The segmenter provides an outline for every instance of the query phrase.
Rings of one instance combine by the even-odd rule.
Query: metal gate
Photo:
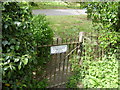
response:
[[[83,37],[84,33],[82,32],[80,32],[78,37],[73,39],[66,39],[64,40],[60,38],[57,38],[55,41],[54,40],[52,45],[44,45],[39,47],[50,47],[50,49],[54,48],[54,47],[58,48],[57,47],[62,47],[57,49],[59,50],[57,51],[59,52],[55,52],[50,54],[51,58],[50,62],[49,60],[48,63],[46,65],[46,69],[44,70],[45,72],[43,76],[43,78],[47,78],[48,80],[49,85],[48,88],[52,88],[55,87],[53,88],[60,87],[65,87],[65,83],[67,82],[69,77],[72,75],[73,75],[72,68],[72,64],[70,62],[71,59],[73,59],[73,56],[77,56],[79,58],[76,58],[80,60],[79,61],[78,63],[81,63],[80,56],[82,52],[82,47]],[[67,50],[63,50],[63,52],[59,49],[63,49],[61,48],[65,49]]]

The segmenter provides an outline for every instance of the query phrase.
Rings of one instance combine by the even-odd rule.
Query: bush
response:
[[[34,35],[32,37],[34,41],[33,42],[33,46],[36,47],[37,51],[36,53],[37,57],[36,56],[37,62],[35,62],[39,65],[43,65],[48,62],[49,59],[50,61],[50,48],[48,47],[39,47],[37,46],[47,45],[52,43],[53,35],[52,29],[48,26],[49,24],[46,20],[45,16],[41,15],[37,15],[39,16],[34,16],[32,19],[31,29],[31,33]]]
[[[109,31],[119,31],[120,28],[116,28],[120,25],[118,25],[119,17],[118,19],[119,15],[119,3],[117,2],[92,2],[88,4],[87,9],[88,17],[90,17],[94,23],[98,23],[96,24],[101,23],[102,24],[104,28],[109,29]]]
[[[119,34],[120,29],[118,24],[120,19],[119,18],[119,7],[120,3],[118,2],[105,2],[93,3],[93,2],[88,5],[88,16],[92,19],[95,29],[99,34],[99,41],[100,47],[106,51],[106,52],[102,58],[104,58],[103,60],[97,61],[92,61],[94,60],[89,61],[89,58],[86,59],[88,60],[83,62],[86,63],[82,66],[87,69],[86,70],[83,75],[85,75],[83,80],[82,81],[84,85],[84,87],[89,88],[117,88],[120,83],[118,81],[118,63],[117,59],[119,59],[116,57],[119,49]],[[88,57],[87,55],[86,57]]]
[[[85,49],[85,58],[83,55],[82,58],[83,62],[82,67],[73,63],[74,67],[76,67],[77,69],[74,68],[75,72],[74,79],[70,81],[69,85],[73,84],[72,85],[77,82],[77,86],[81,86],[78,84],[81,83],[84,85],[84,88],[118,88],[118,87],[120,84],[118,80],[118,61],[117,61],[119,57],[119,50],[120,36],[119,38],[120,32],[120,13],[119,15],[120,7],[120,2],[92,2],[88,4],[87,8],[88,18],[92,19],[95,31],[99,32],[98,33],[99,41],[98,43],[100,47],[99,49],[102,48],[105,52],[103,56],[100,56],[104,59],[97,58],[98,61],[95,61],[94,58],[94,52],[90,50],[92,48],[90,44],[89,46],[87,41],[87,43],[85,43],[85,48],[87,45],[90,47]],[[93,53],[92,55],[90,54]],[[75,61],[74,59],[73,61]],[[98,51],[99,53],[99,50]]]
[[[93,23],[94,26],[96,31],[101,34],[99,34],[100,38],[99,36],[100,43],[99,41],[101,47],[105,49],[106,51],[110,50],[110,52],[114,53],[118,53],[115,51],[118,51],[119,47],[119,43],[120,43],[119,41],[120,37],[119,39],[120,29],[120,16],[119,12],[120,2],[98,2],[100,3],[96,2],[97,3],[93,2],[91,3],[89,3],[87,9],[88,13],[88,17],[90,17],[92,19]]]
[[[3,2],[2,4],[3,8],[2,13],[2,35],[3,33],[2,41],[2,51],[3,57],[2,57],[3,75],[3,83],[11,84],[10,85],[10,86],[16,82],[17,82],[17,78],[19,80],[21,76],[22,75],[19,75],[20,72],[24,75],[23,73],[24,71],[25,70],[21,71],[19,70],[21,69],[27,65],[30,58],[30,54],[27,52],[29,52],[29,48],[25,47],[27,46],[26,42],[28,41],[29,36],[25,36],[28,34],[28,30],[30,29],[30,25],[29,25],[31,21],[30,20],[32,17],[32,15],[30,11],[28,5],[27,7],[27,3],[9,2]]]
[[[43,72],[41,68],[42,68],[42,64],[44,63],[49,59],[45,58],[44,57],[44,53],[46,53],[45,56],[49,56],[47,55],[49,54],[48,47],[46,51],[45,49],[47,48],[41,49],[37,49],[37,45],[45,44],[49,44],[51,42],[52,38],[52,30],[49,28],[48,23],[45,19],[45,16],[32,16],[31,11],[29,8],[29,4],[25,2],[3,2],[2,4],[3,8],[2,13],[2,28],[3,32],[2,43],[2,52],[3,56],[2,57],[2,61],[1,65],[3,66],[3,79],[2,84],[3,82],[3,88],[7,87],[18,88],[27,87],[32,88],[36,88],[40,87],[42,88],[46,87],[47,84],[45,84],[46,80],[45,81],[43,81],[37,77],[44,73]],[[43,56],[43,57],[40,58],[41,52]],[[44,49],[46,52],[42,53]],[[41,65],[40,63],[41,61],[42,63]],[[33,74],[34,72],[35,74],[35,75]]]

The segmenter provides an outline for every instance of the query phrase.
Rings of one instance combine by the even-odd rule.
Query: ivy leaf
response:
[[[8,56],[7,55],[6,60],[10,58],[10,56]]]
[[[28,62],[28,58],[25,58],[23,61],[23,62],[25,66]]]
[[[4,46],[8,44],[8,41],[3,41],[2,43]]]
[[[14,46],[11,46],[10,49],[14,49]]]
[[[15,21],[14,24],[17,24],[15,25],[20,26],[21,22]]]
[[[4,68],[4,72],[6,70],[8,70],[9,66],[5,66]]]
[[[12,63],[11,62],[9,66],[12,71],[13,68]]]
[[[19,65],[18,67],[19,71],[21,69],[21,65]]]
[[[21,69],[21,65],[19,65],[18,67],[19,71]]]
[[[14,61],[14,62],[18,62],[19,60],[17,57]]]
[[[19,71],[21,69],[21,65],[22,63],[21,61],[18,67]]]
[[[14,47],[16,48],[17,51],[19,48],[19,46]]]
[[[8,27],[8,25],[4,25],[4,28],[7,29]]]

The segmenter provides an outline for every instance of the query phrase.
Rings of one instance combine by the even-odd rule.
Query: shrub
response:
[[[41,15],[37,15],[39,16],[34,16],[32,19],[31,29],[31,33],[34,35],[32,37],[34,41],[33,42],[33,46],[36,47],[37,51],[36,53],[37,57],[36,60],[37,58],[37,62],[35,63],[40,63],[37,65],[41,65],[45,64],[49,59],[50,61],[50,48],[48,47],[39,47],[37,46],[47,45],[51,43],[52,43],[53,34],[52,29],[48,26],[49,24],[49,22],[47,22],[45,16]]]
[[[19,76],[20,71],[22,74],[24,71],[25,70],[21,71],[19,70],[21,69],[27,65],[30,58],[30,54],[28,52],[29,49],[25,46],[27,46],[26,42],[29,40],[25,40],[29,37],[27,36],[26,36],[30,27],[29,25],[31,21],[30,20],[32,16],[31,12],[30,11],[28,5],[27,7],[27,3],[9,2],[3,2],[2,4],[3,8],[2,13],[2,35],[3,33],[2,42],[2,51],[3,57],[2,57],[3,75],[3,83],[7,83],[11,85],[10,86],[13,84],[15,84],[17,78],[19,80],[21,76],[20,74]],[[18,71],[17,73],[15,72]]]
[[[82,75],[85,75],[83,80],[82,81],[84,85],[84,87],[89,88],[117,88],[119,84],[118,79],[118,62],[116,56],[117,56],[117,52],[119,49],[119,31],[120,29],[118,24],[120,19],[119,18],[119,8],[118,10],[120,3],[118,2],[105,2],[93,3],[93,2],[88,5],[88,16],[92,19],[95,29],[99,34],[99,43],[101,47],[105,50],[106,50],[106,52],[102,58],[104,58],[103,60],[97,61],[96,61],[91,60],[90,62],[88,57],[87,60],[88,61],[84,61],[83,67],[86,68],[86,72]],[[89,56],[85,56],[87,57]],[[83,70],[85,71],[85,69]]]
[[[99,42],[101,47],[103,47],[106,51],[110,50],[110,52],[115,53],[117,52],[119,48],[119,43],[120,43],[119,41],[120,27],[119,23],[120,25],[120,16],[119,12],[120,2],[98,2],[100,3],[96,2],[97,3],[93,2],[87,5],[89,6],[87,8],[88,12],[88,17],[91,17],[92,20],[96,31],[100,33],[99,36],[99,38],[100,42]]]
[[[116,57],[119,52],[119,44],[120,36],[119,38],[120,32],[120,13],[119,15],[120,7],[120,2],[92,2],[88,4],[87,8],[88,18],[90,18],[92,19],[95,31],[97,31],[99,36],[99,43],[98,43],[100,46],[105,52],[105,54],[101,57],[104,59],[97,58],[98,61],[95,61],[93,58],[94,55],[91,56],[90,54],[94,52],[90,50],[93,47],[89,46],[89,48],[85,49],[86,56],[84,58],[84,56],[82,57],[83,63],[81,68],[79,65],[72,64],[78,69],[76,69],[74,68],[76,76],[75,74],[74,77],[75,77],[72,82],[72,79],[69,85],[75,85],[72,83],[76,83],[77,82],[78,85],[81,81],[84,86],[84,88],[118,88],[118,87],[120,84],[118,80],[118,60],[119,56],[117,57]],[[85,47],[89,44],[88,43],[84,43],[87,44]],[[75,61],[74,59],[73,61]],[[76,78],[77,77],[79,78]]]
[[[45,44],[49,44],[51,42],[52,38],[52,31],[49,27],[47,21],[45,20],[45,16],[32,16],[31,11],[29,8],[29,4],[25,2],[3,2],[2,4],[3,8],[2,13],[2,28],[3,32],[2,43],[2,61],[1,65],[3,66],[3,79],[2,84],[3,82],[3,88],[7,87],[18,88],[26,87],[33,88],[39,88],[37,87],[43,88],[47,86],[47,84],[45,84],[46,80],[45,81],[38,78],[38,74],[40,76],[43,72],[41,68],[42,68],[42,64],[44,63],[49,59],[42,57],[40,59],[39,53],[41,56],[41,52],[43,56],[46,52],[45,56],[48,56],[49,51],[47,47],[47,51],[43,53],[42,53],[44,49],[44,52],[46,48],[37,50],[37,45]],[[41,65],[40,63],[41,61],[42,63]],[[33,74],[34,72],[35,74],[35,75]]]

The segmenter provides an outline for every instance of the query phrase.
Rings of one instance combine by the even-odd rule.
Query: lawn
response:
[[[78,33],[82,31],[87,32],[89,32],[93,30],[92,23],[90,20],[87,20],[87,16],[85,15],[77,15],[69,16],[71,15],[67,16],[69,15],[65,16],[46,16],[47,20],[50,22],[50,26],[53,30],[56,37],[60,37],[65,38],[70,36],[71,37],[78,36]]]

